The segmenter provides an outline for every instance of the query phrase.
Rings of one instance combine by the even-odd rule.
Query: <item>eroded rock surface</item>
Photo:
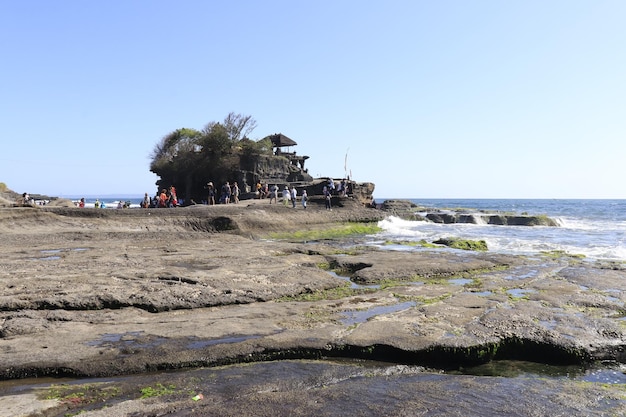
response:
[[[601,359],[625,362],[625,271],[568,258],[518,257],[487,253],[461,253],[431,249],[409,253],[380,250],[362,245],[348,247],[331,242],[295,243],[263,239],[269,232],[325,227],[344,221],[378,221],[382,211],[348,206],[330,212],[312,207],[306,211],[262,204],[228,206],[144,210],[42,209],[0,209],[0,246],[3,261],[0,265],[0,377],[4,379],[49,375],[106,376],[284,358],[312,358],[334,356],[369,358],[408,364],[451,368],[501,358],[521,358],[556,363],[578,363]]]

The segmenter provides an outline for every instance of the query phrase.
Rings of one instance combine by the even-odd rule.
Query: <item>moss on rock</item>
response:
[[[464,239],[454,238],[442,238],[432,242],[435,244],[444,245],[451,248],[464,250],[479,251],[487,251],[488,249],[486,242],[482,240],[477,241]]]

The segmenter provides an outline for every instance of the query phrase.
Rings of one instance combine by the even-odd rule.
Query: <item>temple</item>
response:
[[[290,162],[293,165],[299,166],[305,172],[307,172],[304,167],[305,161],[310,157],[308,156],[297,155],[295,151],[293,152],[285,151],[281,148],[295,146],[298,144],[296,142],[281,133],[277,133],[269,136],[265,138],[270,140],[272,144],[273,148],[275,148],[274,155],[286,157]]]
[[[342,182],[348,186],[352,196],[363,202],[370,202],[374,186],[370,183],[357,183],[348,178],[313,178],[305,167],[305,163],[309,156],[298,154],[290,149],[298,143],[280,132],[264,137],[271,142],[273,150],[272,155],[263,155],[241,166],[242,199],[255,198],[256,184],[269,185],[277,185],[281,190],[286,186],[295,186],[300,196],[304,189],[312,197],[322,194],[323,189],[331,180],[338,185]]]

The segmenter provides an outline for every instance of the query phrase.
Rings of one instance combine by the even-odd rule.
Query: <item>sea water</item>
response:
[[[140,208],[140,204],[143,199],[143,195],[124,195],[118,196],[114,195],[100,196],[79,196],[73,195],[71,196],[64,196],[62,197],[73,201],[77,206],[81,198],[85,198],[85,208],[94,208],[97,200],[100,204],[100,208],[117,209],[120,202],[122,205],[130,203],[130,208]],[[103,203],[105,207],[101,207]]]
[[[439,224],[428,221],[408,221],[392,216],[378,223],[384,231],[374,236],[373,244],[379,244],[389,241],[424,241],[431,242],[440,238],[451,237],[474,240],[484,240],[487,244],[489,251],[510,254],[536,254],[541,252],[562,251],[572,255],[583,255],[588,259],[602,259],[620,261],[626,261],[626,200],[556,199],[409,199],[420,207],[433,208],[453,212],[463,208],[466,213],[495,212],[518,215],[545,215],[557,221],[559,227],[539,226],[511,226],[480,224]],[[405,250],[427,250],[418,246],[404,245],[396,245],[396,249]],[[416,209],[416,213],[426,215],[426,210]]]

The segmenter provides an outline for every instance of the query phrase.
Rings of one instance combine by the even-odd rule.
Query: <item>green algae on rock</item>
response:
[[[444,245],[456,249],[476,251],[486,251],[488,250],[486,242],[483,240],[476,241],[456,238],[441,238],[433,242],[435,244]]]

